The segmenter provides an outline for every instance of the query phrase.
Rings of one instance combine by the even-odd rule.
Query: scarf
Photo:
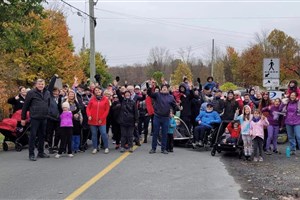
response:
[[[256,123],[262,118],[260,117],[256,118],[254,117],[251,119]]]
[[[102,98],[102,96],[96,96],[97,101],[98,100],[101,100]]]

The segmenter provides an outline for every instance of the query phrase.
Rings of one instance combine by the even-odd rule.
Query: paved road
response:
[[[77,199],[240,199],[239,191],[240,187],[227,172],[223,164],[218,157],[211,157],[209,152],[201,152],[190,149],[182,148],[175,148],[175,152],[171,154],[165,155],[158,153],[151,155],[148,152],[150,148],[150,144],[143,144],[141,147],[137,148],[135,152],[127,157],[119,164],[94,184],[82,193],[77,189],[121,156],[119,152],[112,149],[110,153],[106,155],[101,151],[97,155],[92,155],[89,149],[87,152],[78,154],[73,158],[63,157],[59,159],[52,158],[48,159],[40,159],[35,162],[28,161],[28,153],[27,148],[21,152],[10,151],[8,152],[0,152],[0,199],[63,199],[69,196],[74,191],[79,195]]]

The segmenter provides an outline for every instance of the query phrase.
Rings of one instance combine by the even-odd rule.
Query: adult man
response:
[[[21,122],[22,126],[25,126],[26,113],[29,109],[30,113],[30,119],[31,123],[29,143],[29,160],[36,161],[34,150],[35,145],[36,135],[38,135],[39,142],[38,147],[38,157],[43,158],[49,158],[49,155],[44,153],[44,141],[46,130],[47,120],[48,108],[50,97],[50,92],[45,89],[45,81],[42,79],[38,79],[35,84],[35,88],[29,91],[26,97],[24,105],[22,111],[22,118]]]
[[[173,96],[169,94],[168,85],[165,85],[167,84],[161,86],[161,91],[156,93],[152,93],[152,91],[147,82],[148,94],[149,96],[155,100],[154,109],[154,124],[153,122],[154,129],[152,141],[152,148],[149,153],[151,154],[156,153],[157,142],[157,138],[161,127],[162,138],[161,147],[161,153],[165,154],[169,154],[166,150],[167,137],[167,133],[169,125],[169,117],[170,111],[171,109],[176,110],[178,110],[175,100]]]

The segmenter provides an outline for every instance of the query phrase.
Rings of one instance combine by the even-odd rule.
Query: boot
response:
[[[143,143],[147,143],[147,138],[148,134],[144,134],[144,139]]]

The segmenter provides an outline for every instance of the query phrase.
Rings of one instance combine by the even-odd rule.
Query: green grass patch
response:
[[[4,138],[4,137],[1,133],[0,135],[0,143],[2,143]]]

